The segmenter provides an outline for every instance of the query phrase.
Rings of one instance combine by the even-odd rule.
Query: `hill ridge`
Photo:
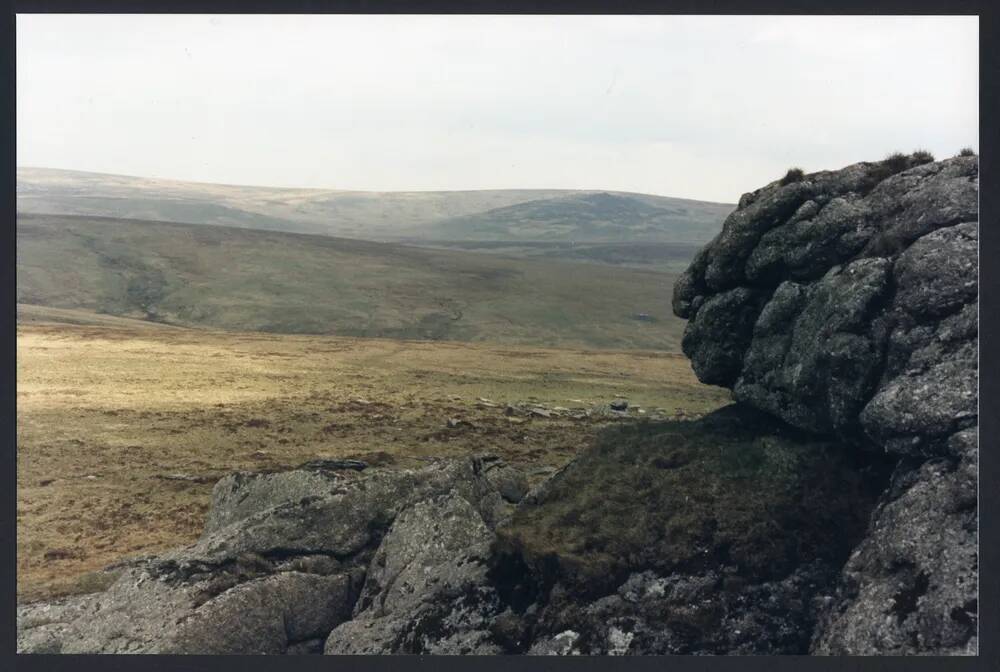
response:
[[[699,203],[710,203],[735,206],[736,204],[657,193],[593,187],[581,188],[537,187],[454,189],[395,189],[391,190],[369,189],[350,189],[327,187],[284,186],[222,182],[166,177],[132,175],[127,173],[122,173],[41,166],[20,165],[15,168],[18,174],[24,172],[57,173],[106,177],[124,178],[145,181],[165,182],[179,184],[215,187],[225,187],[269,190],[306,191],[375,194],[446,194],[496,192],[563,192],[567,195],[590,193],[603,193],[636,196],[646,196]]]
[[[97,216],[203,224],[327,235],[373,240],[440,240],[435,228],[454,227],[464,217],[493,218],[512,214],[502,208],[535,203],[533,207],[566,210],[548,225],[552,230],[545,239],[560,240],[558,233],[576,214],[580,202],[604,194],[619,199],[617,212],[608,211],[607,224],[618,231],[604,236],[604,240],[628,239],[633,234],[635,210],[647,206],[686,211],[674,219],[665,218],[655,233],[638,236],[664,242],[707,242],[721,227],[721,222],[735,205],[613,190],[517,189],[382,191],[229,185],[38,167],[19,167],[17,171],[17,210],[27,213]],[[446,237],[461,240],[468,239],[461,230]]]

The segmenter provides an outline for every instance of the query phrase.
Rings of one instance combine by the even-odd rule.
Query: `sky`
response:
[[[229,184],[389,191],[542,188],[621,190],[726,202],[779,177],[793,164],[811,172],[923,147],[942,159],[969,145],[978,151],[978,18],[972,17],[465,16],[18,15],[17,20],[17,164]]]

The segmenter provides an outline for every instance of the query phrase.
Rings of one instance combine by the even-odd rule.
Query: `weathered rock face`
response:
[[[891,175],[888,162],[856,164],[839,171],[812,174],[790,184],[773,183],[743,198],[717,238],[702,250],[674,289],[674,312],[690,320],[682,345],[701,381],[732,388],[734,399],[817,435],[837,438],[862,450],[884,452],[901,459],[893,483],[873,516],[868,535],[848,562],[836,594],[828,597],[813,649],[818,653],[950,653],[974,651],[976,626],[976,474],[978,399],[978,158],[969,156],[910,167]]]
[[[364,605],[378,598],[378,611],[362,610],[366,622],[381,620],[387,631],[412,634],[411,619],[431,613],[450,614],[455,591],[474,590],[484,571],[476,568],[493,535],[492,527],[508,507],[492,479],[506,486],[519,480],[513,470],[497,459],[472,458],[435,463],[421,470],[368,470],[364,472],[301,469],[275,474],[235,474],[222,479],[213,490],[213,508],[204,535],[195,545],[128,566],[105,592],[52,602],[23,605],[18,607],[18,650],[27,653],[167,653],[244,654],[321,653],[331,630],[355,616],[358,597],[365,594]],[[454,639],[436,646],[464,649],[463,622],[453,627]],[[358,639],[358,648],[376,648]]]
[[[247,559],[245,565],[237,563],[187,576],[181,573],[166,573],[152,562],[127,568],[107,591],[53,602],[24,605],[18,608],[18,651],[25,653],[132,653],[279,654],[326,635],[335,626],[349,617],[364,574],[355,566],[318,566],[302,572],[262,559]]]
[[[334,629],[326,641],[325,652],[329,654],[421,654],[489,654],[502,652],[493,642],[489,631],[492,620],[499,612],[499,600],[486,575],[486,565],[494,535],[474,508],[463,497],[450,493],[416,504],[398,517],[382,542],[374,557],[352,620]]]
[[[455,490],[475,505],[488,525],[495,525],[502,514],[503,498],[485,474],[490,463],[477,458],[458,462],[446,461],[419,471],[372,470],[361,477],[353,477],[354,472],[316,473],[302,470],[262,475],[230,475],[221,480],[213,490],[213,508],[205,534],[194,547],[161,557],[159,564],[218,564],[241,554],[325,554],[340,558],[354,555],[372,546],[400,511],[432,495]]]

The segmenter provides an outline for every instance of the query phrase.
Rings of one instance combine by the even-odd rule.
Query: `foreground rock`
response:
[[[403,534],[390,535],[382,549],[383,537],[389,529],[407,529],[431,504],[446,496],[450,509],[477,523],[476,532],[486,536],[509,506],[488,475],[511,469],[497,459],[444,461],[416,471],[302,469],[273,474],[235,474],[222,479],[213,490],[213,503],[205,533],[198,543],[125,568],[106,592],[52,602],[23,605],[18,608],[18,651],[29,653],[317,653],[334,628],[352,617],[359,594],[371,594],[384,572],[376,571],[366,583],[371,557],[401,559],[390,552]],[[472,548],[469,537],[448,537],[459,528],[445,529],[446,548],[459,543],[465,552]],[[409,512],[399,526],[392,525],[403,510]]]
[[[815,653],[974,653],[977,622],[977,531],[976,470],[978,409],[978,158],[971,155],[934,163],[916,155],[906,160],[855,164],[840,171],[811,174],[789,184],[774,183],[743,197],[717,238],[701,251],[674,289],[674,311],[689,321],[682,345],[701,381],[731,387],[735,399],[820,436],[836,437],[862,451],[886,452],[901,462],[872,520],[868,536],[851,557],[835,595],[829,596],[815,640]]]
[[[425,654],[571,653],[802,653],[815,620],[810,599],[829,591],[854,541],[863,531],[882,479],[877,472],[864,476],[838,441],[819,441],[755,411],[732,406],[694,422],[647,423],[610,432],[595,446],[527,495],[524,475],[493,456],[442,462],[417,471],[302,469],[272,474],[233,474],[217,483],[204,536],[195,544],[125,568],[108,590],[92,595],[18,607],[18,646],[21,652],[114,653]]]

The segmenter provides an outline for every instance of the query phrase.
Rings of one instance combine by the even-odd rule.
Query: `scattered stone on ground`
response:
[[[211,474],[195,475],[184,473],[175,473],[173,474],[160,474],[155,477],[163,480],[199,483],[213,483],[219,480],[220,476]]]
[[[298,469],[321,471],[329,471],[348,470],[361,471],[368,468],[369,464],[364,461],[356,459],[315,459],[301,464]]]

